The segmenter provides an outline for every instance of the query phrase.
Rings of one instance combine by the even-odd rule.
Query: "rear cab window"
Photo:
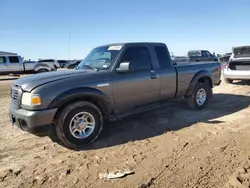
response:
[[[171,58],[169,53],[166,48],[167,47],[161,46],[157,46],[155,47],[154,48],[154,49],[156,53],[157,58],[161,69],[167,69],[168,67],[169,62],[171,62]]]

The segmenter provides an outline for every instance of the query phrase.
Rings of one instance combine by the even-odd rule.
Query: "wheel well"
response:
[[[103,116],[104,114],[104,116],[108,114],[107,113],[106,109],[104,105],[100,100],[96,99],[93,97],[80,97],[82,98],[78,98],[70,100],[65,103],[59,107],[56,113],[55,118],[57,117],[57,116],[63,108],[64,108],[68,105],[72,103],[80,101],[84,101],[89,102],[93,104],[98,108],[99,108]]]
[[[44,68],[41,68],[37,70],[37,72],[41,71],[45,70],[44,71],[48,72],[48,70]]]
[[[213,88],[213,86],[211,78],[207,76],[203,77],[202,77],[197,81],[203,83],[208,83],[211,88]]]

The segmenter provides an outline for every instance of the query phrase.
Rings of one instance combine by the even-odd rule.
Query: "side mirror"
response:
[[[174,65],[177,65],[177,62],[176,61],[172,61],[173,66]]]
[[[116,70],[118,72],[129,72],[130,70],[130,62],[124,62],[120,63],[119,69],[118,67]]]

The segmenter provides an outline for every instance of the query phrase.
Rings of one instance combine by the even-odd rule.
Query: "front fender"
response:
[[[205,70],[202,70],[195,74],[191,81],[188,89],[185,95],[186,96],[188,96],[192,94],[195,86],[198,81],[202,78],[204,78],[208,80],[210,83],[212,88],[213,86],[212,76],[211,73]]]
[[[56,108],[58,109],[62,108],[66,105],[72,102],[80,100],[89,99],[94,100],[99,104],[97,105],[103,109],[100,110],[106,114],[110,114],[113,110],[113,107],[111,102],[109,98],[102,92],[101,91],[94,88],[84,88],[80,87],[82,88],[76,88],[68,90],[55,97],[51,103],[50,102],[49,108],[54,109],[52,108]]]

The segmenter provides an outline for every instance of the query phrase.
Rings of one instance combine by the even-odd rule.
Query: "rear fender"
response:
[[[34,68],[34,72],[36,72],[42,69],[46,69],[48,71],[52,71],[52,68],[49,66],[45,64],[37,64]]]
[[[211,73],[207,72],[209,71],[202,70],[195,74],[191,81],[188,89],[185,95],[186,96],[190,96],[193,92],[195,86],[198,81],[204,78],[206,80],[208,80],[211,87],[212,89],[213,87],[213,83]]]

